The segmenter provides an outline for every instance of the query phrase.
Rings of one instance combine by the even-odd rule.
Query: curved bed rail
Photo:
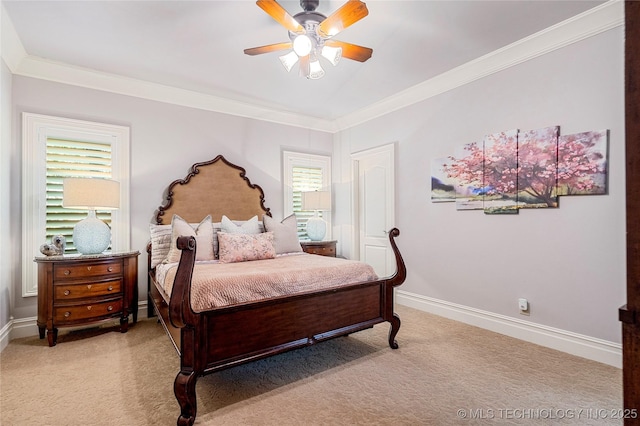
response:
[[[177,248],[181,250],[181,256],[175,278],[169,305],[169,316],[171,323],[174,327],[182,328],[188,325],[195,325],[197,318],[191,307],[191,282],[196,256],[196,241],[194,236],[182,236],[177,239]]]
[[[401,284],[405,281],[407,272],[405,263],[395,241],[395,238],[400,235],[399,229],[394,227],[389,232],[389,238],[392,249],[394,253],[397,268],[395,273],[389,278],[388,283],[394,287],[395,287]]]
[[[395,338],[400,328],[401,322],[399,317],[394,311],[394,288],[405,281],[407,272],[405,263],[394,239],[401,234],[397,228],[392,228],[389,232],[389,238],[392,249],[394,253],[396,264],[396,272],[386,280],[384,305],[383,310],[385,320],[390,322],[391,326],[389,331],[388,342],[389,346],[393,349],[397,349],[399,347]]]

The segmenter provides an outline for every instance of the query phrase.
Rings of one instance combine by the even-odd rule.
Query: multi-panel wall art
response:
[[[455,202],[458,210],[483,210],[488,214],[517,214],[520,209],[533,208],[555,208],[559,206],[558,197],[570,195],[598,195],[607,193],[607,174],[608,130],[596,131],[560,136],[558,125],[541,129],[525,131],[511,130],[485,136],[481,141],[472,142],[459,147],[451,156],[431,160],[431,202]]]

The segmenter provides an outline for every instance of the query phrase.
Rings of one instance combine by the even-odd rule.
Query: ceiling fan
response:
[[[334,67],[342,57],[360,62],[364,62],[372,56],[373,49],[336,40],[332,38],[342,31],[368,15],[368,10],[365,3],[359,0],[349,0],[341,7],[328,17],[315,10],[319,4],[319,0],[299,0],[303,11],[292,16],[275,0],[259,0],[255,3],[274,19],[288,30],[290,41],[245,49],[244,54],[253,55],[293,49],[288,53],[279,57],[286,70],[290,71],[296,63],[300,61],[300,74],[310,79],[317,79],[322,77],[325,73],[319,62],[319,56],[326,58]]]

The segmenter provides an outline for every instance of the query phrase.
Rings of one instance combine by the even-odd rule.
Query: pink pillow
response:
[[[219,261],[222,263],[230,263],[274,258],[276,254],[274,243],[274,236],[272,232],[267,232],[256,234],[234,234],[222,232],[218,232],[219,252]]]

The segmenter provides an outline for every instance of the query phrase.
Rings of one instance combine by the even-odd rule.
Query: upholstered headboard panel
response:
[[[170,224],[174,213],[191,223],[198,223],[206,216],[210,214],[213,222],[220,222],[223,214],[233,220],[247,220],[256,215],[261,221],[263,213],[271,216],[270,209],[264,206],[264,192],[260,186],[252,184],[246,176],[244,169],[227,161],[223,156],[220,155],[210,161],[194,164],[185,178],[173,181],[166,190],[164,196],[164,204],[158,207],[155,213],[155,223],[160,224]]]

